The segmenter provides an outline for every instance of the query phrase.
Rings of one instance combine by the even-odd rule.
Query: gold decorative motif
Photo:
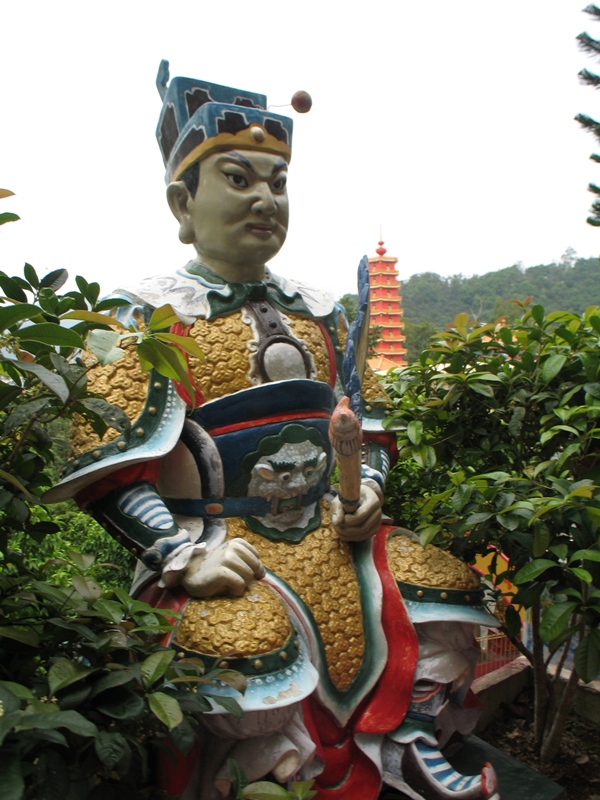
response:
[[[87,366],[93,365],[88,373],[88,390],[99,394],[112,404],[122,409],[133,424],[142,412],[146,399],[149,377],[149,372],[142,373],[133,348],[126,348],[124,357],[118,361],[102,367],[91,354],[84,354],[84,361]],[[99,445],[112,441],[119,436],[119,432],[112,428],[107,429],[102,439],[96,434],[80,415],[74,415],[71,431],[71,444],[75,456],[91,450]]]
[[[365,649],[363,621],[358,582],[352,560],[349,544],[340,540],[332,525],[327,502],[321,502],[322,525],[297,543],[273,542],[249,530],[240,518],[228,518],[228,538],[241,537],[256,547],[264,565],[288,584],[311,610],[324,643],[328,672],[335,686],[341,690],[348,689],[362,664]]]
[[[291,625],[283,601],[265,584],[255,580],[242,597],[218,597],[202,599],[191,598],[185,608],[175,639],[175,645],[209,656],[236,658],[269,653],[285,645],[291,634]]]
[[[377,378],[373,370],[366,364],[362,382],[362,394],[365,400],[373,406],[380,408],[388,408],[391,404],[381,384]]]
[[[189,356],[189,365],[192,376],[203,394],[206,402],[252,386],[249,378],[250,356],[248,344],[254,337],[251,326],[243,322],[241,312],[237,311],[225,317],[219,317],[211,320],[197,319],[190,332],[190,336],[195,339],[205,356],[204,364],[194,356]]]
[[[396,580],[431,588],[470,590],[479,588],[479,578],[466,564],[451,554],[432,545],[423,548],[419,542],[405,535],[396,535],[392,532],[387,539],[387,552],[389,564]]]
[[[346,341],[348,332],[348,326],[346,318],[341,313],[338,319],[338,338],[340,345],[341,350],[343,351],[345,346]]]
[[[313,357],[317,371],[316,380],[325,383],[329,383],[330,377],[330,369],[328,348],[321,329],[314,320],[288,315],[290,322],[290,328],[293,335],[304,344],[306,349]]]

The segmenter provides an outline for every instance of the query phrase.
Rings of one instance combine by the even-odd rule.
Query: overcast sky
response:
[[[585,223],[592,197],[586,190],[588,181],[600,182],[600,166],[589,160],[595,141],[572,120],[577,112],[600,116],[600,94],[578,84],[577,71],[595,64],[576,47],[575,36],[585,29],[600,39],[600,25],[581,12],[584,0],[372,0],[363,4],[327,0],[289,0],[279,3],[106,0],[101,3],[23,0],[2,5],[0,187],[12,189],[17,196],[0,202],[0,211],[16,211],[23,220],[0,228],[0,267],[13,275],[28,260],[42,273],[60,267],[100,282],[104,292],[147,275],[172,272],[194,255],[191,247],[178,243],[177,225],[164,200],[164,170],[154,134],[161,103],[154,81],[161,57],[169,59],[172,73],[265,93],[271,105],[287,104],[296,89],[305,89],[313,96],[313,110],[305,115],[278,108],[294,117],[294,147],[289,184],[291,211],[289,239],[272,266],[280,274],[300,278],[340,295],[354,289],[356,265],[363,254],[374,255],[381,224],[388,254],[397,256],[401,280],[420,272],[479,274],[521,262],[528,266],[558,260],[569,245],[582,257],[600,253],[600,232]]]

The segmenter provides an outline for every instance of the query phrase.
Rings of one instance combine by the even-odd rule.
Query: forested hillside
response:
[[[460,275],[444,278],[431,272],[411,276],[402,286],[404,315],[405,321],[415,324],[426,323],[438,329],[442,328],[459,313],[467,311],[471,317],[484,321],[493,321],[501,316],[514,317],[519,311],[510,299],[524,300],[528,296],[533,296],[533,302],[541,304],[546,312],[562,309],[581,314],[590,304],[600,304],[600,264],[597,258],[577,259],[566,255],[560,263],[523,268],[517,265],[483,275],[467,278]]]
[[[522,301],[531,296],[532,302],[543,306],[546,313],[557,310],[565,310],[580,314],[590,305],[600,304],[600,261],[596,258],[578,258],[570,247],[559,262],[527,268],[516,265],[480,276],[466,277],[459,275],[445,278],[431,272],[414,275],[402,282],[404,318],[404,330],[409,361],[414,360],[427,345],[432,334],[442,329],[460,313],[467,312],[472,319],[488,322],[504,317],[510,322],[520,315],[519,307],[511,299]],[[340,299],[352,320],[356,312],[357,296],[349,294]],[[402,280],[402,264],[397,265]]]

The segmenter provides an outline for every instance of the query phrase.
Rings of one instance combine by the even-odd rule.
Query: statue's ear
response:
[[[187,187],[183,181],[171,182],[167,187],[167,200],[170,208],[173,214],[178,220],[180,225],[179,234],[180,241],[185,244],[190,244],[194,243],[195,239],[192,220],[189,208],[190,202],[192,198]]]

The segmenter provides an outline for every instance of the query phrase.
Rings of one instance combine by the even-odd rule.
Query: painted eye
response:
[[[248,187],[248,180],[243,175],[236,173],[224,173],[225,176],[229,183],[236,188],[244,188]]]
[[[312,467],[307,467],[306,469],[305,467],[304,474],[307,478],[308,477],[314,473],[314,468]]]
[[[273,189],[277,192],[283,192],[286,186],[287,180],[287,176],[280,176],[273,184]]]
[[[280,478],[282,482],[286,482],[290,480],[291,474],[290,472],[285,472],[280,474]]]

